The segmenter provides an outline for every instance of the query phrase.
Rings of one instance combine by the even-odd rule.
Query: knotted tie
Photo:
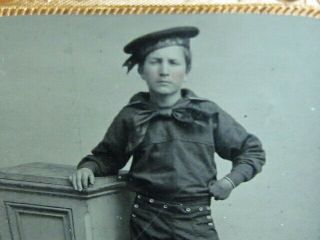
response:
[[[149,125],[150,121],[154,119],[163,117],[164,118],[171,118],[181,123],[189,124],[193,123],[195,124],[202,125],[200,120],[207,114],[200,110],[194,108],[188,107],[174,107],[176,108],[154,109],[149,109],[141,110],[133,117],[135,128],[135,133],[132,138],[129,142],[128,150],[132,152],[143,140]]]

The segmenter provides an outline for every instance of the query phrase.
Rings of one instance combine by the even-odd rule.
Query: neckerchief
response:
[[[132,153],[142,142],[145,136],[147,130],[150,123],[153,119],[162,118],[171,118],[178,122],[186,125],[190,124],[194,124],[203,125],[204,118],[208,117],[209,113],[201,109],[197,108],[193,102],[196,101],[209,101],[206,99],[200,98],[195,95],[189,90],[183,88],[182,93],[182,98],[174,105],[170,108],[159,108],[152,104],[148,101],[149,93],[139,93],[132,98],[134,99],[138,98],[137,100],[133,100],[126,106],[136,108],[137,110],[134,115],[132,119],[133,119],[134,130],[132,135],[130,136],[127,150]]]

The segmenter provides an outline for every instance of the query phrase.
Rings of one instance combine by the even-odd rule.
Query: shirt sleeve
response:
[[[217,126],[215,130],[215,139],[216,151],[219,156],[225,159],[231,160],[233,166],[231,171],[226,177],[232,180],[232,181],[236,187],[241,183],[247,181],[251,179],[258,173],[262,170],[262,167],[265,163],[265,152],[262,147],[260,140],[254,135],[249,133],[237,122],[227,113],[220,109],[217,115]]]
[[[124,113],[120,112],[114,119],[101,142],[92,150],[90,154],[83,158],[78,165],[76,169],[85,168],[83,167],[89,168],[93,171],[96,176],[101,176],[117,174],[119,169],[125,166],[129,159],[130,155],[127,150],[128,137],[127,124],[125,120]]]

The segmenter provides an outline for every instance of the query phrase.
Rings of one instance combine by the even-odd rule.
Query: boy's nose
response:
[[[160,74],[161,76],[165,76],[169,75],[169,68],[167,63],[162,63],[160,67]]]

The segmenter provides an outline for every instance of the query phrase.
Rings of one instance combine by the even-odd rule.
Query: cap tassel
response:
[[[123,63],[122,67],[127,67],[127,74],[129,73],[134,66],[138,63],[135,57],[133,55],[131,56]]]

